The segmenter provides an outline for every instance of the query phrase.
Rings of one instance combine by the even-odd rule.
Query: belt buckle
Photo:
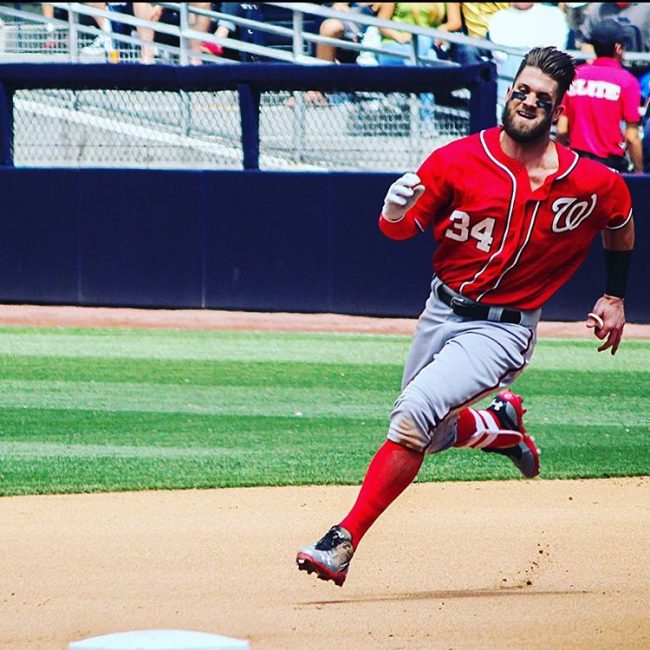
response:
[[[466,317],[468,316],[473,304],[473,302],[462,296],[452,296],[450,302],[450,306],[453,312],[461,316]]]

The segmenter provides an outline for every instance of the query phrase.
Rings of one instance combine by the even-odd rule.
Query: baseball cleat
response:
[[[310,574],[315,572],[318,578],[326,581],[331,580],[338,586],[342,586],[347,576],[349,565],[354,553],[351,534],[344,528],[338,525],[332,527],[319,541],[312,545],[303,548],[298,551],[296,560],[299,570],[306,571]]]
[[[505,448],[484,448],[483,451],[501,454],[507,456],[519,470],[525,478],[533,478],[539,475],[539,461],[540,451],[537,447],[533,437],[527,435],[523,420],[526,410],[523,406],[523,398],[509,390],[500,391],[487,408],[499,421],[505,429],[517,431],[523,434],[523,440],[514,446]]]

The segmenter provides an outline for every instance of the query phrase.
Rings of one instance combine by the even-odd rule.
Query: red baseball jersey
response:
[[[500,145],[500,127],[495,127],[453,142],[433,152],[417,172],[426,189],[417,203],[400,221],[392,223],[380,217],[380,230],[392,239],[408,239],[431,227],[438,244],[433,257],[434,271],[445,284],[470,298],[490,304],[527,310],[540,308],[570,278],[585,259],[594,236],[604,229],[622,228],[632,217],[631,198],[627,186],[618,173],[595,161],[579,157],[568,149],[556,143],[560,168],[547,178],[542,186],[532,192],[526,168],[520,163],[504,154]]]

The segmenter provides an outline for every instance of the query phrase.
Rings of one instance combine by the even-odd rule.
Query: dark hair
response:
[[[622,23],[613,18],[606,18],[593,26],[587,42],[593,45],[597,57],[614,57],[617,43],[627,47],[627,43],[628,39],[625,33],[625,28]]]
[[[575,78],[575,62],[572,57],[565,52],[552,46],[546,47],[536,47],[530,50],[525,56],[515,76],[515,81],[525,67],[533,67],[537,68],[555,80],[558,84],[558,104]]]
[[[593,45],[595,53],[597,57],[612,57],[615,55],[616,47],[616,43],[594,43]],[[623,44],[622,40],[620,44]]]

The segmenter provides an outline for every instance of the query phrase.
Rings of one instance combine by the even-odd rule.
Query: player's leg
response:
[[[378,517],[416,477],[424,459],[424,449],[412,449],[399,442],[387,440],[376,453],[369,466],[357,498],[349,514],[337,525],[332,527],[324,537],[314,544],[299,551],[297,557],[298,569],[314,572],[323,580],[332,580],[339,586],[343,586],[354,550],[365,533]],[[447,313],[432,292],[420,317],[404,372],[404,382],[433,360],[435,353],[442,348],[448,335],[444,329]]]
[[[355,549],[372,524],[416,477],[426,452],[441,451],[453,445],[456,437],[456,413],[467,405],[496,390],[507,377],[520,371],[526,364],[532,353],[535,332],[523,327],[463,321],[448,312],[434,297],[430,297],[425,312],[420,320],[404,375],[405,388],[396,403],[391,418],[387,441],[373,458],[354,506],[345,518],[314,545],[302,549],[298,555],[299,568],[317,573],[320,578],[343,584]]]
[[[298,568],[309,573],[315,572],[320,579],[334,581],[338,586],[342,586],[347,576],[349,565],[355,550],[362,537],[374,522],[416,477],[424,458],[423,452],[413,450],[388,440],[377,451],[370,464],[355,503],[350,512],[339,524],[334,526],[315,544],[300,549],[297,555]]]
[[[454,446],[480,449],[505,455],[510,459],[525,477],[531,478],[539,474],[539,452],[532,437],[526,435],[523,419],[525,411],[521,397],[509,391],[501,391],[486,409],[478,410],[467,408],[449,416],[450,433],[455,435]],[[404,388],[433,358],[431,332],[435,330],[437,324],[443,319],[454,318],[449,307],[437,300],[436,291],[437,282],[434,278],[432,289],[426,308],[419,321],[411,351],[405,365],[403,380]],[[501,335],[497,330],[513,326],[493,323],[476,323],[476,327],[484,327],[486,337],[500,339]],[[522,369],[516,368],[501,378],[499,388],[510,385]],[[526,360],[530,359],[535,343],[534,330],[528,330],[533,336],[530,347],[526,355]],[[530,312],[531,322],[535,322],[535,314]],[[478,358],[483,358],[479,351]]]

